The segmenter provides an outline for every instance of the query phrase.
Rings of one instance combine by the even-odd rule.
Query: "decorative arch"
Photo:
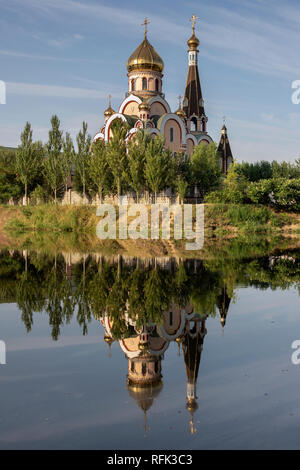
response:
[[[96,142],[98,140],[104,140],[105,138],[105,137],[104,133],[100,132],[96,134],[93,138],[93,142]]]
[[[121,104],[119,109],[119,113],[122,114],[126,106],[131,102],[136,102],[137,104],[141,104],[142,102],[142,100],[138,97],[132,94],[130,94]]]
[[[151,107],[152,104],[156,102],[160,103],[164,108],[166,110],[166,114],[170,114],[171,112],[171,110],[169,105],[166,100],[159,96],[153,96],[148,102],[149,106]]]
[[[198,142],[196,138],[193,134],[187,134],[186,137],[186,141],[190,140],[188,139],[192,140],[195,146],[199,143]]]
[[[108,142],[109,138],[109,133],[111,125],[111,124],[114,120],[118,118],[122,119],[123,122],[127,122],[127,121],[124,115],[120,113],[115,113],[115,114],[111,116],[108,120],[106,124],[105,131],[105,141]]]
[[[183,122],[179,117],[177,114],[173,114],[172,113],[162,116],[161,120],[159,120],[158,125],[158,127],[162,135],[163,134],[164,136],[164,131],[167,121],[172,120],[176,121],[178,123],[181,130],[181,145],[184,144],[185,146],[186,142],[186,129]]]

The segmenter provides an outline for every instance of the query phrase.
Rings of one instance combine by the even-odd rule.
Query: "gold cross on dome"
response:
[[[151,23],[150,22],[147,17],[146,19],[145,17],[143,24],[142,22],[142,26],[145,26],[145,38],[147,35],[147,25]]]
[[[109,100],[109,107],[111,107],[111,97],[113,96],[110,95],[108,96]]]
[[[180,94],[178,98],[179,102],[179,109],[181,109],[181,103],[182,97]]]
[[[194,24],[192,25],[193,31],[193,35],[195,32],[195,24],[197,19],[199,19],[199,17],[197,17],[197,16],[193,14],[191,19],[189,20]]]

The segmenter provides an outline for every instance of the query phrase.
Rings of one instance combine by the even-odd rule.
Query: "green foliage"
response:
[[[219,188],[221,181],[221,175],[220,158],[216,150],[216,146],[214,143],[208,144],[202,143],[196,146],[191,157],[191,171],[193,184],[196,184],[202,198],[208,193]]]
[[[45,151],[46,155],[43,163],[44,169],[44,173],[46,181],[54,197],[55,204],[57,202],[58,194],[62,189],[64,185],[64,172],[63,161],[61,157],[62,150],[63,146],[63,133],[60,129],[60,121],[55,114],[51,119],[51,128],[49,132],[49,138],[48,142],[45,147]]]
[[[250,200],[255,203],[271,205],[279,209],[283,209],[293,211],[300,209],[300,179],[295,179],[275,178],[270,180],[262,180],[256,183],[249,183],[247,190],[247,194]]]
[[[29,185],[32,183],[41,169],[41,164],[43,156],[42,144],[39,142],[33,143],[32,136],[32,131],[31,126],[29,122],[27,122],[24,129],[23,133],[21,135],[21,143],[18,148],[16,152],[15,166],[15,170],[18,180],[21,181],[24,187],[25,202],[27,205],[28,189]]]
[[[68,179],[71,175],[72,167],[74,163],[75,153],[74,146],[71,137],[69,133],[66,133],[65,139],[63,141],[63,145],[61,159],[63,178],[64,178],[66,190],[67,190],[67,185]]]
[[[119,198],[123,187],[126,182],[127,178],[127,172],[128,164],[126,152],[126,144],[125,140],[129,129],[128,125],[124,123],[121,119],[115,119],[113,122],[110,130],[112,134],[109,141],[107,145],[107,159],[108,165],[112,173],[114,181],[115,188],[117,189],[117,194]]]
[[[146,153],[145,170],[144,170],[146,185],[148,189],[154,192],[156,203],[157,197],[157,193],[162,190],[168,186],[170,173],[169,171],[171,167],[171,159],[172,157],[170,151],[164,149],[164,140],[163,136],[159,135],[150,140],[148,147],[147,145]]]
[[[15,151],[6,150],[0,147],[0,203],[7,203],[11,198],[18,199],[22,194],[23,186],[21,182],[16,178],[15,171]]]
[[[92,186],[91,189],[95,191],[100,199],[100,203],[102,203],[103,195],[108,192],[111,186],[112,179],[107,160],[107,150],[104,142],[99,140],[92,144],[91,154],[87,166],[87,170],[88,176]]]
[[[149,135],[145,133],[140,129],[129,143],[128,148],[128,155],[127,153],[128,164],[127,181],[130,187],[135,191],[138,203],[139,198],[139,194],[141,190],[145,188],[145,174],[144,176],[145,169],[146,151],[150,141]]]
[[[90,135],[87,132],[87,127],[88,129],[87,123],[83,122],[82,126],[82,130],[80,130],[76,138],[78,150],[75,156],[75,166],[77,177],[80,183],[82,189],[82,193],[84,198],[86,197],[87,189],[87,173],[88,164],[90,156],[90,149],[92,140]]]

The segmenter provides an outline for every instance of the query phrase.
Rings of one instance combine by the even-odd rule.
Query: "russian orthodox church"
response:
[[[104,111],[105,122],[99,133],[95,134],[94,141],[101,139],[108,143],[111,133],[111,127],[114,120],[118,118],[129,124],[128,141],[132,138],[139,129],[145,129],[153,137],[161,133],[165,139],[165,146],[174,153],[183,153],[189,156],[193,153],[194,147],[202,142],[207,144],[214,142],[207,132],[207,123],[208,119],[205,112],[204,103],[200,82],[198,68],[199,40],[195,34],[195,22],[196,18],[194,14],[192,18],[193,24],[192,35],[188,41],[188,71],[183,103],[179,96],[179,107],[176,112],[172,112],[163,92],[163,79],[164,63],[161,57],[148,40],[147,33],[148,20],[144,20],[145,30],[144,40],[131,55],[127,61],[128,91],[119,107],[118,111],[113,110],[109,98],[109,107]],[[226,168],[230,162],[229,155],[225,154],[226,162],[221,161],[222,168]]]

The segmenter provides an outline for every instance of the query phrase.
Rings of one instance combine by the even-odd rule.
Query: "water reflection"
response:
[[[220,327],[224,330],[236,289],[241,286],[254,286],[258,289],[300,287],[300,258],[297,252],[246,260],[192,260],[153,259],[143,260],[118,256],[109,259],[99,255],[60,254],[54,257],[33,252],[2,251],[0,255],[0,302],[16,302],[21,312],[21,318],[28,333],[34,326],[34,313],[38,312],[47,314],[53,340],[59,339],[62,325],[67,325],[75,315],[84,335],[88,333],[88,326],[94,317],[104,327],[104,339],[110,348],[116,341],[128,360],[127,387],[129,394],[144,412],[144,427],[147,432],[147,412],[161,392],[163,385],[163,369],[162,362],[171,344],[176,342],[181,352],[186,373],[186,407],[190,415],[190,433],[196,433],[194,414],[197,409],[197,381],[202,352],[207,331],[207,318],[219,315]]]

